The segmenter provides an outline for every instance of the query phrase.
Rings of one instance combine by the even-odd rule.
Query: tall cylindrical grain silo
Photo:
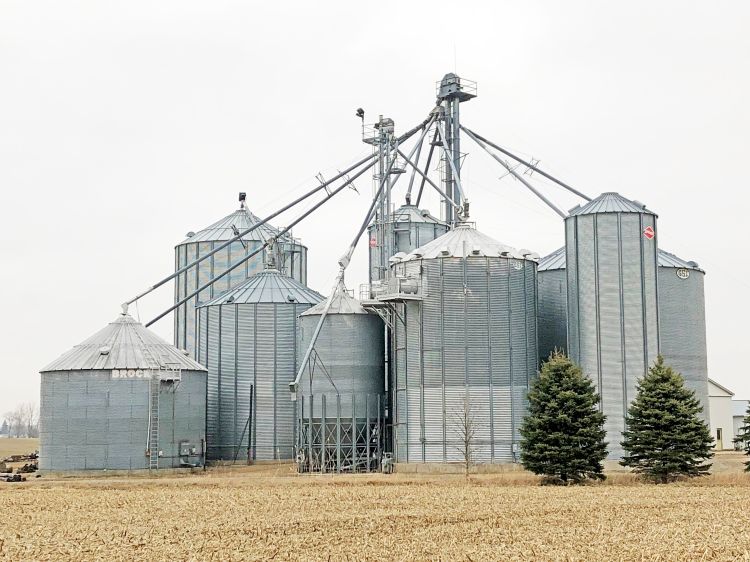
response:
[[[526,411],[526,394],[538,363],[537,338],[537,254],[504,246],[465,223],[446,234],[402,257],[393,265],[392,276],[398,291],[386,297],[394,301],[398,311],[394,335],[393,418],[394,452],[397,462],[462,462],[465,434],[461,418],[468,415],[472,420],[474,459],[478,462],[504,462],[518,459],[519,428]]]
[[[666,362],[684,377],[686,386],[695,392],[704,409],[703,416],[708,420],[708,390],[704,282],[705,273],[696,262],[684,260],[671,253],[658,249],[659,331],[660,350]],[[567,308],[565,304],[567,293],[565,271],[565,249],[564,247],[541,259],[539,269],[539,329],[540,355],[543,360],[555,348],[566,348]],[[560,298],[560,286],[564,297]]]
[[[538,341],[540,362],[546,361],[556,349],[567,353],[567,287],[565,265],[565,246],[540,259],[538,270]]]
[[[297,316],[322,300],[321,295],[275,269],[266,269],[198,308],[198,329],[197,360],[208,369],[207,436],[209,460],[290,460],[294,458],[295,407],[289,398],[288,384],[295,379],[297,356]]]
[[[381,456],[385,401],[384,342],[384,324],[379,316],[364,309],[358,301],[349,295],[342,282],[335,291],[309,360],[299,382],[299,395],[297,399],[298,431],[298,458],[300,470],[309,471],[369,471],[377,468]],[[302,358],[308,349],[327,303],[323,301],[300,315],[300,341],[298,357]]]
[[[203,367],[161,339],[126,313],[109,325],[41,370],[40,434],[40,469],[52,471],[81,470],[124,470],[192,466],[202,464],[205,457],[206,372]]]
[[[248,254],[256,250],[280,231],[266,223],[232,244],[179,275],[175,280],[175,304]],[[261,252],[176,309],[174,317],[174,343],[178,348],[187,350],[192,358],[196,358],[196,307],[218,296],[252,276],[264,270],[264,256]],[[245,230],[262,221],[247,209],[241,193],[240,208],[227,216],[196,233],[189,233],[187,238],[175,247],[175,271],[183,267],[215,249]],[[279,270],[304,285],[307,283],[307,248],[297,239],[284,235],[276,245],[280,259],[278,265]]]
[[[420,209],[413,205],[404,205],[389,215],[389,221],[382,231],[375,222],[368,227],[369,245],[369,272],[370,283],[377,282],[385,277],[385,272],[389,266],[389,258],[399,253],[408,253],[417,248],[424,245],[447,232],[449,227],[446,223],[431,215],[427,209]],[[387,243],[391,251],[384,250]]]
[[[705,273],[696,262],[684,260],[671,253],[659,251],[658,283],[659,287],[659,315],[660,349],[666,364],[682,374],[687,387],[694,391],[703,405],[703,418],[709,420],[709,412],[705,307],[704,284]]]
[[[568,305],[568,347],[570,355],[594,381],[601,398],[602,409],[607,418],[605,424],[610,459],[622,456],[621,442],[627,408],[635,395],[637,382],[644,375],[659,353],[659,316],[658,312],[656,215],[642,204],[627,199],[616,193],[608,192],[582,206],[574,208],[565,220]]]

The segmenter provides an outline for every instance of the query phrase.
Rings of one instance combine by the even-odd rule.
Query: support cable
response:
[[[333,197],[347,187],[350,181],[354,180],[373,167],[375,163],[371,162],[368,166],[364,167],[350,180],[338,187],[295,220],[267,242],[229,267],[225,270],[191,293],[149,322],[144,326],[148,327],[200,293],[241,265],[265,249],[271,241],[275,241]]]
[[[498,156],[490,151],[488,147],[474,135],[471,131],[465,130],[467,134],[473,140],[493,158],[505,168],[511,175],[525,186],[545,203],[562,218],[565,219],[567,215],[527,181],[519,174],[506,162]]]
[[[405,198],[406,205],[411,205],[411,195],[415,177],[416,175],[416,168],[412,172],[410,179],[409,184]],[[416,164],[418,165],[425,136],[423,135],[420,139],[417,145],[417,150],[416,154],[415,159]],[[425,134],[429,126],[429,125],[425,128]]]
[[[458,191],[458,198],[460,202],[463,197],[463,189],[460,180],[460,176],[453,161],[453,157],[449,148],[446,142],[445,133],[441,131],[439,125],[436,128],[439,133],[443,148],[445,152],[445,157],[448,161],[451,169],[453,173],[453,178],[456,184]]]
[[[435,148],[437,140],[438,134],[437,129],[433,136],[430,149],[426,163],[424,172],[425,173],[421,174],[422,178],[417,198],[416,206],[420,205],[424,187],[427,180],[427,176]]]
[[[452,204],[454,208],[460,212],[464,209],[452,199],[448,197],[446,193],[432,180],[424,173],[402,152],[398,149],[398,154],[403,157],[406,163],[408,164],[420,174],[424,180],[432,186],[441,196]]]
[[[419,139],[412,148],[408,156],[404,156],[405,159],[409,159],[413,158],[414,154],[420,150],[423,142],[430,128],[435,119],[434,115],[431,120],[426,124]],[[407,190],[406,198],[407,204],[410,204],[411,197],[410,193],[411,187],[411,181],[408,192]],[[394,145],[396,155],[403,155],[399,147],[399,142]],[[400,173],[389,187],[391,191],[400,177]],[[412,181],[414,177],[412,174]]]
[[[332,178],[301,196],[285,206],[264,218],[259,222],[244,230],[194,261],[180,268],[176,271],[158,282],[144,291],[123,304],[123,310],[127,311],[127,306],[135,302],[176,277],[235,242],[243,238],[248,234],[264,225],[279,215],[305,200],[347,174],[357,167],[374,159],[375,155],[373,154],[358,161],[358,162]]]
[[[338,261],[340,268],[333,287],[326,301],[319,320],[313,333],[308,347],[298,369],[295,380],[289,384],[291,394],[296,397],[298,386],[306,367],[310,360],[316,342],[334,299],[337,293],[344,290],[344,279],[345,271],[349,264],[358,242],[364,232],[373,219],[377,204],[383,192],[389,176],[397,158],[393,158],[381,180],[378,190],[374,196],[363,221],[347,251]],[[403,154],[399,149],[397,153]]]
[[[127,307],[181,274],[235,242],[242,239],[248,234],[318,192],[360,166],[373,160],[378,155],[374,153],[365,157],[327,181],[307,192],[292,202],[266,217],[256,224],[241,232],[194,261],[180,268],[176,271],[145,290],[123,304],[123,311],[127,313]],[[399,143],[408,139],[434,119],[434,108],[424,121],[403,135],[398,139]],[[349,185],[354,178],[350,178],[345,185]]]
[[[530,163],[524,160],[512,153],[504,149],[478,134],[473,132],[463,125],[459,127],[469,134],[484,142],[499,151],[517,161],[564,188],[587,201],[591,201],[591,198],[563,182],[557,179]]]

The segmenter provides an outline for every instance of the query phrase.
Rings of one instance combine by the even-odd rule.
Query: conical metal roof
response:
[[[658,252],[658,265],[661,267],[666,267],[691,269],[706,273],[695,261],[687,261],[679,257],[672,253],[659,249]]]
[[[403,205],[391,214],[393,222],[411,222],[416,223],[420,222],[427,223],[431,223],[445,225],[446,223],[435,217],[426,209],[420,209],[414,205]]]
[[[589,214],[606,213],[645,213],[655,215],[655,213],[647,209],[645,205],[639,202],[628,199],[615,192],[605,192],[586,204],[577,206],[569,211],[569,216],[576,216]]]
[[[285,275],[274,269],[268,269],[249,278],[227,292],[205,303],[201,307],[213,306],[225,304],[289,303],[309,304],[314,305],[319,303],[325,298],[317,292],[303,285],[294,279]]]
[[[189,243],[216,241],[226,241],[231,239],[241,232],[263,221],[243,206],[229,215],[188,237],[178,245]],[[272,237],[277,236],[280,231],[267,222],[241,238],[246,241],[259,241],[263,242]],[[290,241],[291,237],[285,235],[280,238],[285,241]]]
[[[359,301],[350,295],[342,281],[335,290],[333,295],[331,305],[328,311],[328,315],[337,314],[369,314],[369,312],[363,308]],[[300,316],[308,316],[321,315],[325,308],[327,299],[302,313]]]
[[[683,260],[674,254],[658,248],[657,261],[659,267],[667,267],[691,269],[704,272],[696,262]],[[565,247],[563,247],[540,259],[538,271],[565,269],[566,265],[566,256]]]
[[[163,340],[127,314],[121,314],[116,320],[42,369],[40,372],[83,370],[138,369],[156,369],[163,368],[199,371],[206,371],[204,367],[191,359],[175,347]]]
[[[566,265],[566,249],[564,245],[563,247],[540,259],[538,269],[540,271],[564,269]]]
[[[467,223],[463,223],[458,225],[452,230],[404,256],[400,261],[408,261],[420,259],[427,259],[451,257],[479,256],[496,257],[509,257],[537,261],[540,256],[527,250],[519,250],[501,243],[480,232]]]

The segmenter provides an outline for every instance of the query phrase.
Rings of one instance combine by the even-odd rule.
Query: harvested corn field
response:
[[[460,476],[387,476],[299,477],[288,474],[271,475],[267,472],[227,471],[181,477],[36,481],[0,489],[0,508],[6,516],[0,532],[0,556],[10,560],[164,560],[331,559],[335,560],[432,559],[454,560],[521,559],[629,560],[645,558],[661,560],[750,558],[750,477],[731,475],[712,477],[697,483],[659,486],[637,484],[627,475],[615,476],[615,483],[567,488],[540,487],[526,474],[477,475],[468,483]]]

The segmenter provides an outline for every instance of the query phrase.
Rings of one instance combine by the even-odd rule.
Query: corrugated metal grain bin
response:
[[[175,304],[248,254],[256,250],[280,231],[266,223],[224,249],[178,276],[175,280]],[[196,357],[196,340],[197,328],[196,307],[222,294],[252,276],[264,270],[264,256],[262,251],[175,310],[174,343],[178,348],[187,350],[192,358]],[[247,209],[243,201],[239,209],[197,233],[192,233],[175,248],[175,267],[176,271],[211,251],[241,232],[262,221]],[[303,284],[307,284],[307,249],[299,240],[285,235],[279,241],[277,246],[280,257],[279,270]]]
[[[364,309],[359,302],[350,295],[342,283],[336,290],[314,346],[314,351],[299,382],[298,414],[299,432],[298,452],[300,469],[314,471],[361,471],[375,469],[380,459],[382,428],[384,417],[384,324],[379,316]],[[305,355],[327,302],[322,302],[300,315],[300,337],[299,358]]]
[[[397,462],[453,462],[462,460],[463,437],[460,418],[467,410],[473,419],[475,458],[476,462],[505,462],[518,460],[519,427],[526,411],[526,396],[530,381],[537,371],[537,254],[503,245],[463,223],[450,232],[405,256],[399,256],[393,267],[392,291],[384,299],[394,301],[401,317],[395,322],[393,407],[395,454]]]
[[[709,420],[708,379],[704,284],[705,272],[693,261],[686,261],[668,252],[660,251],[658,272],[660,349],[666,363],[681,373],[685,380],[686,386],[694,391],[704,407],[703,418]]]
[[[565,266],[565,246],[540,260],[538,270],[538,317],[539,351],[540,361],[546,361],[555,349],[567,352],[567,286]]]
[[[322,300],[321,295],[275,269],[267,269],[198,308],[199,323],[198,361],[208,368],[207,440],[209,460],[245,460],[249,457],[254,460],[292,460],[294,456],[295,407],[289,398],[289,383],[295,379],[297,356],[297,316]]]
[[[125,313],[115,321],[41,370],[40,437],[40,470],[56,471],[101,469],[118,470],[177,467],[203,464],[204,454],[206,395],[206,372],[203,367],[152,333]]]
[[[622,454],[621,442],[627,407],[635,395],[637,381],[644,375],[659,353],[659,330],[657,278],[657,248],[656,215],[641,204],[611,192],[605,193],[583,206],[574,208],[565,220],[568,305],[568,346],[570,355],[594,381],[601,396],[610,458],[619,458]]]
[[[369,251],[370,283],[384,278],[384,274],[389,266],[389,260],[391,256],[400,253],[408,253],[417,248],[424,245],[447,232],[450,228],[446,223],[431,215],[428,210],[419,208],[413,205],[403,205],[390,215],[390,219],[382,235],[377,224],[373,223],[368,229],[369,241]],[[380,240],[381,235],[383,238],[389,237],[387,241],[393,251],[383,253],[386,240]]]
[[[705,272],[693,261],[686,261],[666,251],[658,249],[658,270],[660,350],[667,363],[683,375],[687,387],[694,390],[704,409],[703,415],[706,420],[709,414],[704,281]],[[565,262],[565,248],[563,247],[541,260],[539,270],[539,329],[540,353],[542,360],[555,348],[567,348],[567,309],[565,305],[565,295],[561,300],[559,289],[566,295]]]

